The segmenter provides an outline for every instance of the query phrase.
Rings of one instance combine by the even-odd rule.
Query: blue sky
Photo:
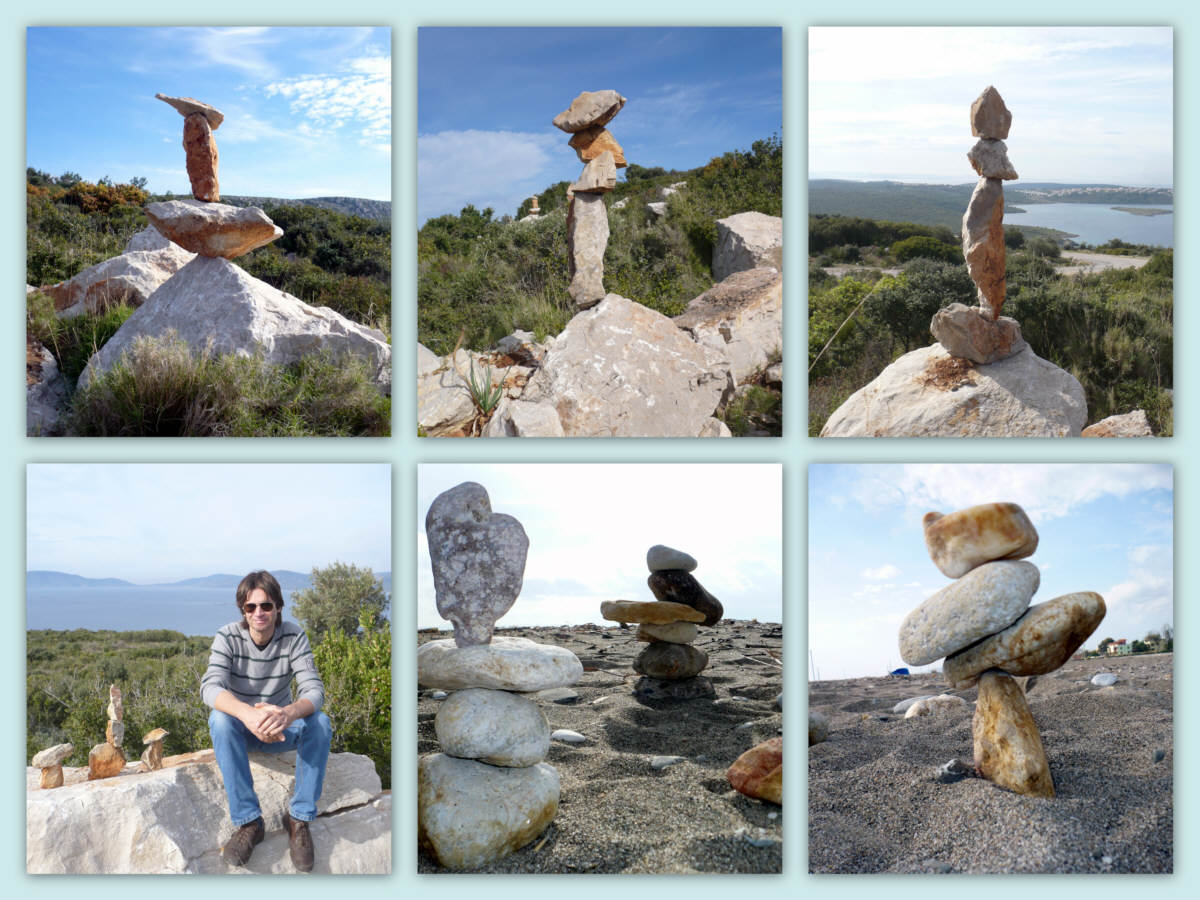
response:
[[[103,27],[75,28],[40,27],[27,29],[27,165],[57,175],[70,170],[93,182],[107,175],[117,182],[145,176],[150,192],[190,195],[182,144],[183,117],[154,94],[193,97],[218,108],[226,117],[216,132],[221,193],[292,198],[343,196],[391,200],[391,32],[389,28],[328,27],[236,28],[165,27],[147,28]]]
[[[391,570],[390,465],[222,464],[32,464],[27,467],[27,570],[57,570],[94,578],[114,577],[141,584],[162,583],[219,573],[239,574],[261,568],[306,571],[338,561],[372,568],[377,573]]]
[[[975,27],[953,28],[899,27],[818,27],[809,29],[809,177],[967,183],[976,178],[965,156],[974,142],[969,125],[969,105],[988,84],[995,86],[1014,115],[1007,146],[1011,161],[1024,182],[1100,183],[1165,186],[1173,185],[1173,35],[1170,27]]]
[[[417,627],[451,627],[438,615],[424,524],[426,513],[437,495],[465,481],[476,481],[488,490],[493,512],[509,514],[520,521],[530,540],[522,593],[500,622],[501,626],[542,626],[606,622],[598,614],[602,600],[654,600],[647,586],[646,550],[659,542],[689,553],[699,561],[694,576],[723,604],[726,618],[782,622],[782,466],[770,464],[671,465],[608,464],[448,465],[423,464],[418,467],[416,523],[417,545]]]
[[[1039,533],[1039,547],[1030,560],[1041,569],[1041,585],[1031,602],[1039,603],[1067,593],[1088,590],[1102,594],[1107,604],[1107,616],[1084,644],[1092,649],[1105,637],[1139,639],[1173,620],[1173,479],[1170,465],[1024,464],[987,465],[933,464],[925,465],[810,465],[809,470],[808,641],[822,680],[880,675],[902,664],[898,650],[898,631],[904,616],[950,582],[934,565],[925,548],[921,520],[927,511],[948,512],[985,502],[1008,501],[1022,505]],[[941,661],[930,666],[912,667],[913,671],[939,670]]]
[[[628,99],[626,105],[608,127],[622,147],[630,164],[688,170],[733,149],[749,149],[753,141],[782,133],[782,32],[775,28],[424,28],[418,31],[418,222],[447,213],[457,214],[467,204],[495,209],[496,215],[514,214],[523,199],[561,180],[575,180],[583,167],[567,143],[570,137],[550,123],[582,91],[615,89]]]

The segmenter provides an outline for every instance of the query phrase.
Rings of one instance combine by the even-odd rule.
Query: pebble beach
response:
[[[829,718],[829,739],[809,747],[809,870],[813,873],[1167,873],[1173,872],[1173,657],[1172,653],[1070,661],[1052,673],[1020,680],[1041,735],[1057,795],[1052,800],[1018,795],[972,775],[947,783],[938,780],[938,768],[955,758],[972,762],[972,716],[978,688],[953,692],[940,673],[811,682],[808,708]],[[937,714],[909,719],[894,710],[903,700],[946,692],[961,697],[968,705]],[[1091,683],[1093,675],[1113,672],[1118,680],[1108,687]]]
[[[633,638],[637,629],[591,625],[536,628],[496,628],[497,637],[522,637],[567,648],[581,659],[585,671],[578,684],[535,698],[555,733],[546,761],[559,771],[561,790],[558,813],[546,831],[521,850],[472,872],[491,873],[778,873],[782,871],[783,807],[737,793],[724,777],[726,769],[743,751],[782,733],[782,625],[752,621],[723,620],[694,641],[711,659],[702,675],[710,680],[716,696],[666,702],[635,699],[632,689],[639,678],[631,666],[644,645]],[[418,755],[439,751],[433,723],[445,692],[418,690]],[[423,849],[418,852],[419,873],[447,872]],[[450,632],[419,631],[418,644],[448,637]]]

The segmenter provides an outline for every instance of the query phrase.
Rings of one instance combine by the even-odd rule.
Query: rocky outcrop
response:
[[[821,437],[1078,437],[1086,420],[1086,403],[1083,388],[1072,375],[1038,356],[1029,348],[996,363],[977,366],[966,360],[953,357],[939,344],[909,352],[888,366],[877,378],[853,394],[829,419],[821,432]]]
[[[55,434],[59,429],[59,420],[67,400],[67,383],[54,357],[47,348],[31,337],[27,337],[26,424],[28,436],[43,436]]]
[[[738,384],[749,375],[767,368],[771,355],[781,350],[783,341],[782,278],[777,270],[770,268],[756,268],[735,273],[691,301],[684,313],[674,318],[675,325],[690,334],[695,341],[725,354],[729,361],[732,376]]]
[[[691,341],[669,318],[618,295],[609,293],[598,306],[576,315],[557,338],[540,367],[531,377],[522,399],[551,405],[557,412],[565,434],[590,437],[611,436],[667,437],[697,435],[731,386],[728,360],[722,353]]]
[[[265,361],[281,366],[311,354],[326,352],[337,358],[356,357],[365,360],[381,390],[390,390],[390,348],[383,333],[358,324],[325,307],[315,308],[253,277],[225,259],[198,257],[160,287],[91,359],[79,382],[84,386],[92,376],[113,366],[140,336],[161,338],[173,332],[196,353],[252,355],[261,353]]]
[[[39,289],[52,298],[59,315],[64,318],[87,312],[99,312],[113,305],[126,304],[137,308],[159,287],[196,256],[192,253],[169,241],[151,225],[131,238],[122,254],[85,269],[66,281]]]
[[[293,790],[295,753],[251,754],[251,770],[264,815],[268,839],[257,848],[246,870],[233,870],[220,859],[220,849],[233,832],[220,773],[209,751],[198,760],[180,764],[168,757],[164,769],[138,774],[132,763],[121,776],[86,782],[86,769],[66,770],[66,785],[52,790],[35,789],[41,774],[36,768],[27,768],[26,823],[26,871],[31,874],[140,874],[292,871],[282,819]],[[331,754],[316,819],[311,828],[316,852],[316,872],[386,874],[390,872],[391,797],[383,792],[371,759],[354,754]]]
[[[755,212],[743,212],[717,221],[717,243],[714,249],[712,267],[714,280],[720,281],[737,272],[760,267],[771,267],[782,273],[783,267],[783,255],[782,218]]]

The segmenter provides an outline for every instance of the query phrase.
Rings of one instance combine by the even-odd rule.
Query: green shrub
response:
[[[292,594],[294,616],[301,622],[312,641],[319,642],[327,631],[339,630],[347,634],[356,634],[360,627],[368,631],[377,629],[385,623],[385,615],[389,602],[381,581],[375,577],[371,569],[336,562],[324,568],[313,568],[309,588]]]
[[[959,263],[963,260],[962,251],[959,246],[943,242],[931,237],[923,236],[913,236],[894,243],[890,249],[891,254],[900,262],[905,262],[918,258],[925,258],[955,264]]]
[[[325,686],[325,711],[333,723],[332,749],[336,752],[352,752],[371,757],[386,789],[390,788],[391,728],[391,631],[386,626],[353,638],[336,629],[327,633],[314,648],[314,657]]]
[[[364,362],[353,359],[337,360],[312,355],[289,367],[273,366],[256,357],[195,355],[181,339],[171,336],[163,339],[138,338],[118,363],[94,378],[74,395],[67,425],[68,433],[84,436],[224,436],[383,435],[389,432],[390,401],[380,395]]]

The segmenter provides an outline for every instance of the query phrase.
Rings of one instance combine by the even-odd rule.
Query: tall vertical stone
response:
[[[194,113],[185,118],[183,134],[183,144],[186,155],[186,168],[192,188],[193,198],[207,202],[219,202],[220,198],[218,176],[218,155],[217,146],[207,118],[203,113]]]
[[[1011,676],[999,670],[990,670],[980,676],[973,730],[975,766],[983,776],[1003,787],[1020,794],[1050,798],[1054,796],[1054,786],[1039,733],[1021,688]]]
[[[568,209],[569,274],[571,279],[568,290],[578,309],[586,309],[599,303],[607,295],[603,285],[603,262],[610,231],[603,193],[576,193],[571,198]]]

